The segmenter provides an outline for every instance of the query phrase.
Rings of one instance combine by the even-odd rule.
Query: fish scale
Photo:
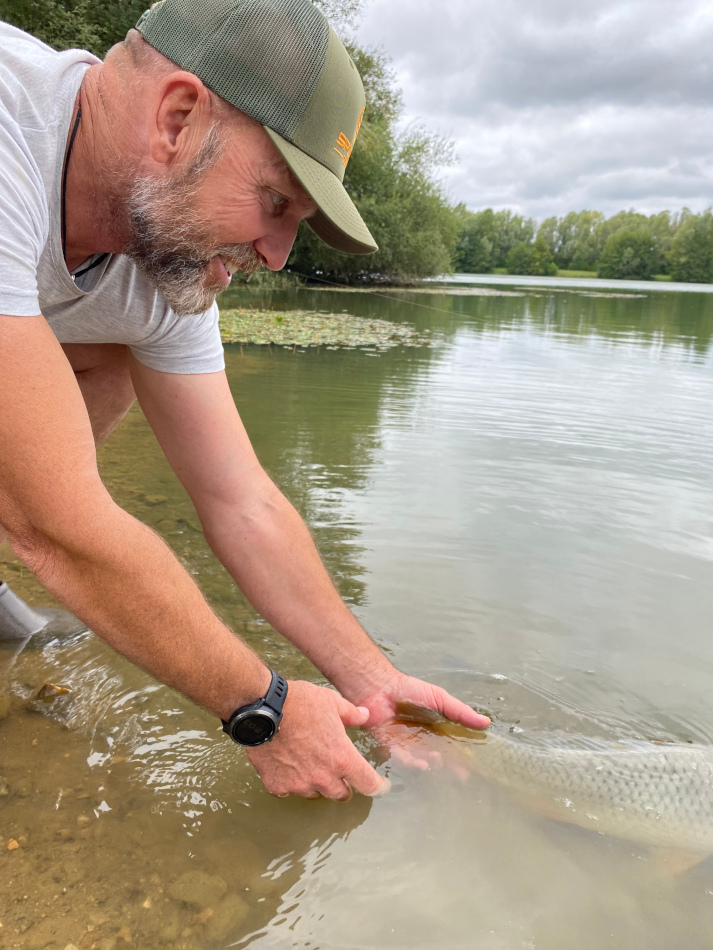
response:
[[[696,745],[659,745],[643,742],[611,743],[562,735],[520,738],[491,731],[485,741],[470,743],[471,761],[476,772],[513,790],[520,799],[560,820],[648,845],[680,849],[703,855],[713,853],[713,748]]]
[[[713,852],[713,747],[697,744],[655,743],[638,740],[609,741],[561,733],[512,733],[495,724],[485,734],[453,723],[434,711],[408,701],[397,704],[397,721],[421,727],[422,731],[450,738],[467,759],[473,771],[510,789],[523,805],[555,819],[653,847],[688,853],[692,864]]]

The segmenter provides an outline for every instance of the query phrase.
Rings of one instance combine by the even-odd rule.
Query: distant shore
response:
[[[426,280],[423,284],[451,285],[531,287],[558,287],[578,289],[588,288],[601,290],[606,289],[642,292],[660,292],[713,293],[713,284],[704,284],[672,282],[666,274],[652,280],[618,280],[601,278],[582,272],[562,271],[551,277],[514,275],[501,273],[479,274],[470,274],[456,273]],[[574,277],[574,273],[584,275]]]

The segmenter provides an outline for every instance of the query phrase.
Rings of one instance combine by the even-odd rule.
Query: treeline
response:
[[[713,212],[709,209],[698,215],[685,208],[679,213],[662,212],[648,216],[632,211],[622,211],[608,218],[596,211],[571,212],[563,217],[550,217],[539,223],[508,211],[495,212],[490,209],[474,213],[459,206],[462,225],[453,263],[456,270],[469,273],[488,273],[500,268],[511,274],[553,275],[562,270],[594,272],[604,278],[648,280],[659,274],[668,274],[673,281],[706,283],[713,281]]]

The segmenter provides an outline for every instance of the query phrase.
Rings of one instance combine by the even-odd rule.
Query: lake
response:
[[[233,291],[225,305],[328,311],[406,323],[431,334],[431,345],[387,350],[228,346],[227,369],[237,406],[264,466],[304,516],[339,590],[367,629],[400,668],[438,683],[507,727],[535,735],[561,731],[586,737],[713,743],[713,359],[713,295],[645,289],[533,288],[498,284],[421,292]],[[103,950],[204,950],[232,945],[259,950],[566,950],[708,948],[713,924],[713,863],[672,876],[646,846],[554,821],[474,772],[463,779],[446,768],[417,774],[387,760],[365,733],[353,738],[392,783],[390,796],[373,801],[357,796],[349,803],[273,799],[212,718],[118,657],[91,634],[80,630],[0,658],[13,703],[0,728],[0,945],[11,950],[76,947]],[[320,680],[318,672],[252,610],[210,551],[185,493],[171,472],[138,408],[99,453],[103,476],[116,501],[165,537],[221,616],[285,676]],[[5,546],[0,551],[0,575],[36,606],[52,602]],[[46,704],[31,699],[47,680],[72,691]]]

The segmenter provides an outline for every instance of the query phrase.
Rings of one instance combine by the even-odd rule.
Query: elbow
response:
[[[34,515],[18,513],[6,519],[5,525],[11,547],[16,555],[31,572],[49,588],[53,588],[53,578],[62,572],[62,566],[72,562],[85,562],[95,559],[101,550],[106,548],[108,539],[112,536],[112,523],[116,521],[116,515],[127,516],[104,491],[85,499],[83,504],[72,510],[46,510]]]
[[[227,542],[233,547],[237,544],[251,545],[257,539],[273,532],[283,521],[286,510],[293,510],[287,499],[272,482],[268,481],[266,486],[253,494],[249,501],[231,502],[225,501],[198,512],[206,539],[212,550],[219,556],[219,552]]]
[[[8,529],[8,539],[13,552],[30,572],[36,577],[49,589],[53,588],[52,580],[58,574],[62,560],[62,548],[51,536],[30,525],[24,525],[15,530]]]

